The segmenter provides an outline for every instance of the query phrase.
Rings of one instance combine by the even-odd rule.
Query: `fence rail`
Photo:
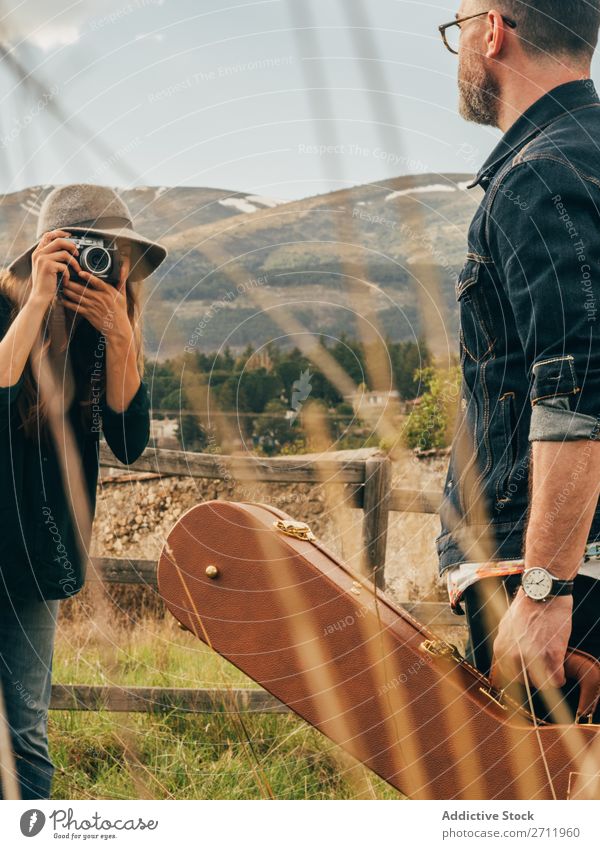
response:
[[[351,506],[363,510],[363,570],[374,578],[379,587],[383,587],[389,512],[437,513],[442,493],[393,487],[391,461],[376,449],[337,452],[329,456],[307,455],[268,458],[244,456],[238,457],[149,448],[136,462],[126,468],[130,471],[226,480],[280,483],[324,483],[344,486]],[[289,713],[289,708],[260,688],[201,689],[53,684],[50,708],[54,710],[95,710],[149,712],[176,710],[195,713],[237,710],[261,713]],[[114,584],[146,585],[157,588],[156,560],[126,558],[92,557],[92,569],[88,580]],[[432,628],[464,628],[464,620],[452,614],[447,604],[431,602],[405,602],[402,606],[418,620]],[[100,465],[116,469],[121,465],[103,443],[100,450]]]
[[[247,687],[227,689],[205,689],[119,686],[69,685],[53,684],[50,709],[61,710],[81,710],[92,711],[103,710],[119,712],[168,712],[174,710],[196,713],[214,713],[220,711],[228,712],[234,707],[242,712],[267,713],[291,713],[290,709],[263,689]]]
[[[153,560],[100,557],[96,557],[92,559],[93,572],[88,578],[88,583],[95,581],[110,584],[144,585],[157,589],[157,561]],[[426,625],[449,627],[462,625],[464,620],[451,612],[448,604],[439,602],[403,602],[402,606],[413,616]]]

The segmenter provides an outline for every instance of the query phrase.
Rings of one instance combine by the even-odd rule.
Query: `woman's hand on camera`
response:
[[[80,270],[78,274],[85,282],[85,286],[69,279],[63,283],[62,300],[65,308],[84,317],[93,327],[104,335],[107,339],[119,337],[130,339],[132,330],[127,311],[127,302],[125,286],[125,279],[121,275],[121,282],[116,286],[110,284],[88,272]]]
[[[56,294],[59,274],[63,274],[63,281],[67,281],[69,277],[69,268],[73,267],[77,273],[80,273],[80,267],[76,257],[79,253],[73,242],[68,239],[69,233],[62,230],[54,230],[46,233],[42,236],[31,257],[32,267],[32,285],[30,297],[37,302],[42,302],[46,305],[50,304]]]

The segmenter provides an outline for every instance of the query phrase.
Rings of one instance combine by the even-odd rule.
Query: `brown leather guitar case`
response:
[[[419,799],[600,799],[600,725],[590,724],[600,696],[600,665],[590,656],[573,650],[567,657],[566,671],[580,683],[579,721],[563,725],[542,723],[492,686],[488,680],[445,643],[338,560],[315,539],[307,525],[268,505],[211,501],[196,506],[184,514],[169,533],[158,566],[158,589],[173,615],[185,627],[316,728],[408,797]]]

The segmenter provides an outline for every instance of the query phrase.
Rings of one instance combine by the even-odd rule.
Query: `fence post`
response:
[[[365,471],[363,505],[363,569],[365,574],[375,581],[376,587],[384,589],[384,573],[386,556],[388,523],[392,486],[392,463],[388,456],[381,456],[368,459],[365,463]]]

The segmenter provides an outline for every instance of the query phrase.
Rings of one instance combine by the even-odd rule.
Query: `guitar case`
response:
[[[179,623],[246,674],[285,705],[409,798],[450,800],[493,799],[600,799],[600,726],[592,723],[600,695],[600,665],[596,659],[575,649],[568,652],[565,672],[579,687],[579,711],[574,721],[560,725],[540,721],[507,695],[499,691],[452,646],[443,641],[332,554],[314,537],[309,527],[270,505],[210,500],[190,509],[179,519],[167,537],[158,565],[158,591]]]

